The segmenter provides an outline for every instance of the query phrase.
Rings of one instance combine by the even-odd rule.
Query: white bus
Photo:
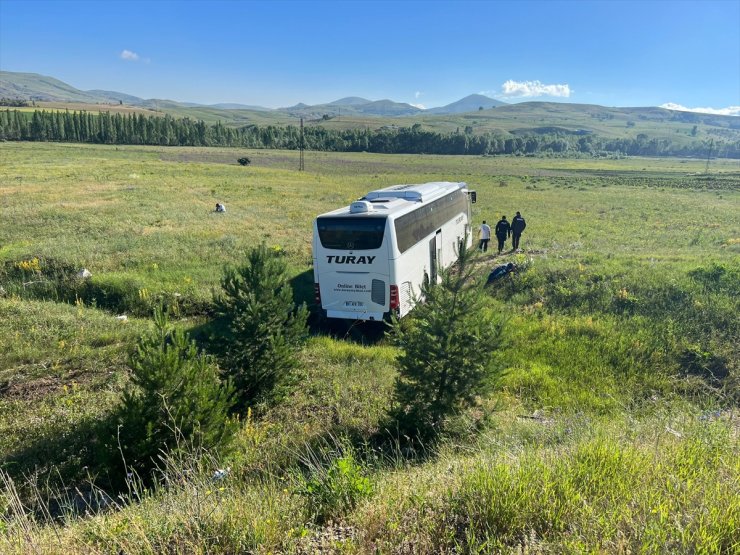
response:
[[[393,312],[402,317],[413,308],[414,294],[418,295],[424,279],[436,281],[438,269],[447,267],[455,261],[457,244],[467,234],[468,247],[472,241],[470,230],[471,202],[475,202],[475,192],[467,189],[466,183],[433,182],[422,184],[392,186],[371,192],[348,206],[318,216],[314,222],[313,255],[315,298],[317,304],[328,318],[363,320],[382,320]]]

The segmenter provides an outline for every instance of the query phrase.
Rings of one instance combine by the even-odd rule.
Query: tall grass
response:
[[[160,470],[161,479],[153,489],[147,489],[138,481],[132,482],[129,491],[111,502],[102,510],[98,507],[86,518],[80,519],[74,511],[63,513],[60,520],[50,520],[44,525],[25,507],[15,491],[13,481],[3,474],[3,498],[11,510],[0,516],[0,552],[9,554],[82,552],[87,553],[227,553],[248,552],[260,548],[278,549],[299,534],[304,517],[300,499],[288,493],[279,481],[268,478],[245,486],[231,479],[228,471],[214,472],[218,467],[215,460],[206,453],[190,453],[188,457],[163,458]]]
[[[653,429],[652,437],[620,437],[607,427],[590,431],[590,436],[550,448],[489,445],[466,457],[444,457],[432,467],[401,475],[390,475],[379,486],[378,496],[364,505],[351,519],[366,532],[360,551],[369,551],[370,545],[383,552],[400,545],[410,552],[623,552],[734,553],[740,546],[739,528],[740,508],[736,487],[740,469],[737,459],[737,416],[727,416],[721,421],[688,424],[681,431]]]

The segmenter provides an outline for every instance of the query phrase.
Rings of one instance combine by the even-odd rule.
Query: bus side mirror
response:
[[[476,191],[469,191],[468,194],[469,194],[471,203],[476,203],[477,199]]]

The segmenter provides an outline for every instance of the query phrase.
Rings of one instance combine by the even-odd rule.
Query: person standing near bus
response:
[[[509,223],[506,219],[506,215],[503,215],[500,220],[497,224],[495,228],[495,233],[497,237],[498,241],[498,252],[499,254],[503,251],[506,240],[511,234],[511,228]]]
[[[488,243],[491,237],[491,229],[489,225],[488,226],[485,220],[484,220],[481,225],[479,233],[480,239],[479,247],[479,251],[486,252],[487,250]]]
[[[519,248],[519,244],[520,238],[526,226],[525,219],[521,215],[519,211],[517,211],[516,214],[511,223],[512,245],[512,250],[516,250]]]

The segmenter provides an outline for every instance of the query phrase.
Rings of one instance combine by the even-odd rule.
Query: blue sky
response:
[[[0,69],[50,75],[81,89],[108,89],[148,98],[163,98],[204,103],[235,102],[273,107],[327,102],[346,96],[360,96],[374,100],[386,98],[431,107],[443,105],[472,93],[482,93],[505,101],[550,100],[618,106],[653,106],[666,104],[721,109],[740,106],[740,0],[689,2],[662,1],[560,2],[448,2],[416,1],[272,2],[66,1],[0,0]]]

